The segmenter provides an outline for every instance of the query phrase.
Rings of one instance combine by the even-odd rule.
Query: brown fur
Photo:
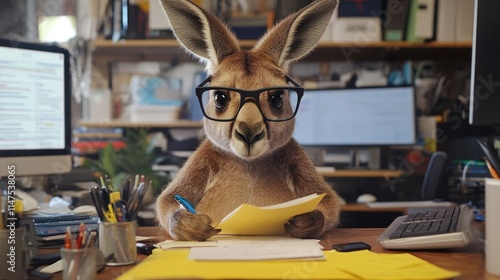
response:
[[[219,232],[212,228],[227,214],[243,203],[264,206],[283,202],[314,193],[328,193],[314,212],[294,217],[284,227],[291,236],[303,238],[317,238],[324,232],[333,228],[338,223],[339,200],[337,195],[318,173],[300,146],[292,137],[295,120],[280,122],[265,122],[255,103],[247,102],[240,110],[235,121],[229,122],[220,122],[204,119],[204,128],[207,138],[188,160],[179,173],[157,200],[156,206],[158,221],[175,240],[204,240]],[[266,87],[285,86],[285,73],[289,61],[299,58],[311,50],[321,35],[337,2],[330,0],[317,1],[296,14],[286,19],[264,37],[253,50],[240,50],[233,35],[217,20],[190,2],[179,0],[162,0],[163,4],[177,37],[189,51],[196,55],[209,60],[209,70],[212,75],[211,85],[252,90]],[[172,197],[176,194],[182,195],[194,204],[198,213],[194,215],[180,209]],[[190,32],[200,32],[199,21],[202,21],[206,49]],[[249,144],[247,139],[256,139]],[[306,39],[313,42],[302,43]],[[183,33],[176,32],[181,28]]]

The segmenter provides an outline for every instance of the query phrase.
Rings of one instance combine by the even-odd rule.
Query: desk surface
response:
[[[413,251],[412,254],[443,268],[451,270],[460,271],[462,276],[458,279],[473,279],[500,280],[500,277],[491,275],[485,272],[485,260],[482,243],[465,248],[443,251],[438,250],[432,251]],[[328,233],[322,239],[321,243],[325,248],[329,248],[336,243],[340,243],[358,241],[363,241],[371,245],[374,252],[399,252],[384,250],[376,240],[383,231],[383,228],[375,228],[371,229],[363,228],[341,228]],[[97,280],[101,279],[105,280],[114,279],[132,267],[133,266],[110,267],[105,267],[97,276]],[[137,234],[143,236],[160,236],[164,234],[159,228],[151,227],[137,229]],[[52,279],[57,280],[62,279],[62,273],[56,273]],[[145,255],[138,255],[138,262],[144,259]]]

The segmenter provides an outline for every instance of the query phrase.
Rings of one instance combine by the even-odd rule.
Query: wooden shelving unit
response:
[[[81,126],[89,128],[110,128],[114,127],[127,128],[152,128],[150,127],[157,128],[202,128],[202,122],[185,120],[180,120],[168,122],[147,122],[149,123],[141,122],[142,123],[137,122],[133,122],[125,120],[113,120],[109,121],[98,122],[86,121],[82,121],[78,122],[78,126]]]
[[[322,176],[328,178],[353,178],[357,177],[370,178],[393,178],[398,177],[402,175],[401,171],[395,170],[373,170],[351,169],[341,169],[333,171],[318,171]]]
[[[356,203],[349,203],[341,206],[341,211],[346,212],[390,212],[407,213],[408,209],[408,207],[397,207],[377,208],[372,208],[365,204],[361,203],[360,204]]]
[[[360,42],[346,43],[324,42],[318,44],[315,50],[302,60],[311,61],[321,61],[328,60],[345,61],[413,59],[458,60],[469,59],[471,55],[471,42],[459,42],[443,43],[439,42],[421,43],[397,42],[384,42],[368,43]],[[114,42],[107,40],[98,40],[95,42],[94,57],[100,60],[111,61],[132,61],[157,60],[161,61],[173,59],[184,60],[193,60],[193,58],[185,53],[178,42],[174,39],[150,39],[148,40],[125,40]],[[242,48],[250,48],[255,45],[256,41],[252,40],[241,40],[240,44]]]
[[[318,44],[314,51],[300,61],[342,61],[346,62],[357,61],[402,60],[411,59],[415,60],[428,59],[447,61],[457,61],[466,62],[470,61],[472,46],[471,42],[432,42],[426,43],[384,42],[371,43],[357,42],[349,43],[323,42]],[[109,65],[114,62],[123,61],[196,61],[193,57],[186,53],[176,39],[123,40],[116,42],[101,39],[95,41],[93,55],[95,64],[99,67],[110,69]],[[140,127],[167,128],[202,128],[202,123],[182,120],[165,123],[135,123],[127,121],[115,121],[97,123],[93,122],[81,121],[79,125],[93,128],[106,127],[112,127],[135,128]],[[335,178],[344,177],[393,178],[401,176],[400,171],[388,170],[337,170],[335,171],[319,171],[323,176]],[[241,48],[251,48],[256,44],[256,40],[240,40]]]
[[[335,42],[320,42],[317,47],[322,48],[354,47],[363,47],[372,48],[376,47],[393,48],[471,48],[471,42],[436,42],[422,43],[400,42],[395,42],[383,41],[381,42],[368,43],[344,42],[337,43]],[[114,41],[101,39],[95,41],[95,46],[97,49],[112,48],[131,48],[138,47],[142,48],[167,47],[178,47],[181,45],[174,39],[156,39],[134,40],[121,40],[117,42],[112,42]],[[257,41],[255,40],[240,40],[241,47],[246,48],[254,46]]]

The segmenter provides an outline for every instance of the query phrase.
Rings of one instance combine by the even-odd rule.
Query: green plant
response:
[[[148,132],[144,129],[128,129],[124,137],[125,147],[116,151],[110,141],[100,152],[97,160],[86,158],[82,165],[98,172],[103,176],[106,175],[111,178],[114,189],[118,190],[125,180],[129,179],[133,179],[136,174],[143,175],[147,181],[151,180],[153,195],[159,194],[162,187],[169,181],[169,177],[160,173],[153,171],[152,166],[156,158],[153,152],[154,144],[148,138]]]

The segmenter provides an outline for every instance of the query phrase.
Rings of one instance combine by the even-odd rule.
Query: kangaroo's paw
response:
[[[315,211],[295,216],[290,220],[284,226],[286,230],[292,237],[303,238],[318,238],[322,231],[324,223],[324,217],[321,211],[315,210]]]
[[[208,215],[202,214],[193,214],[183,209],[178,209],[173,213],[169,219],[169,226],[168,230],[171,237],[176,240],[191,240],[201,241],[205,240],[221,231],[219,229],[215,229],[211,226],[212,221]]]

